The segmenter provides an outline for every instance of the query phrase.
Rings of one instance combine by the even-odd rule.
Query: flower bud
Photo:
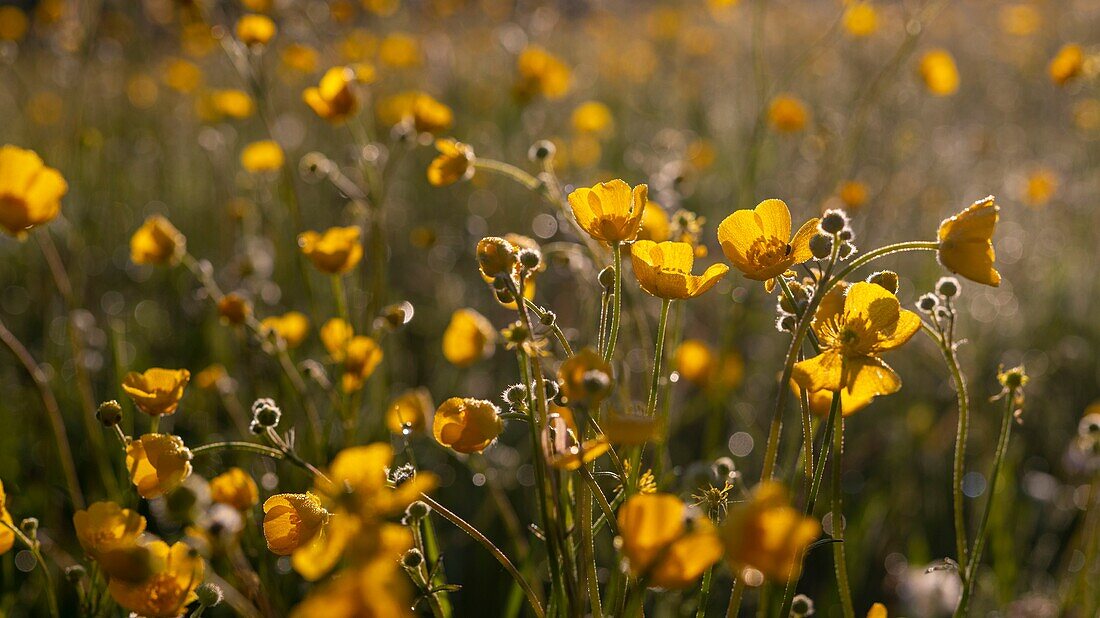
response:
[[[1012,390],[1018,389],[1026,385],[1029,379],[1022,365],[998,372],[998,381],[1006,388]]]
[[[600,271],[598,278],[599,282],[605,289],[610,290],[614,286],[615,271],[614,267],[609,266]]]
[[[416,548],[411,548],[404,553],[402,557],[402,565],[408,569],[417,569],[424,563],[424,557],[420,550]]]
[[[273,428],[277,426],[281,418],[281,410],[271,398],[264,398],[262,399],[257,399],[253,404],[251,409],[252,411],[254,422],[264,428]]]
[[[791,616],[801,618],[811,616],[814,612],[814,603],[809,597],[803,594],[799,594],[792,599],[791,612]]]
[[[961,290],[960,282],[954,277],[947,276],[939,279],[935,288],[937,293],[945,298],[951,298],[957,296]]]
[[[556,146],[551,142],[547,140],[539,140],[533,144],[529,150],[528,155],[529,159],[534,162],[541,162],[552,159],[556,152]]]
[[[519,405],[525,401],[527,394],[527,387],[522,384],[514,384],[505,389],[502,395],[502,399],[511,406]]]
[[[195,593],[201,606],[208,607],[214,607],[220,604],[223,599],[223,593],[220,587],[212,583],[205,583],[195,588]]]
[[[20,529],[25,535],[31,539],[35,539],[37,535],[37,531],[39,526],[39,519],[32,517],[24,518],[20,523]]]
[[[842,260],[846,259],[855,252],[856,249],[853,243],[847,242],[843,242],[840,246],[838,250],[838,258]]]
[[[552,400],[557,397],[560,391],[560,387],[558,383],[554,380],[546,379],[544,382],[544,386],[546,398]]]
[[[846,215],[843,210],[831,209],[826,211],[820,219],[819,226],[823,233],[832,235],[840,232],[848,226],[848,220]]]
[[[543,314],[540,317],[540,323],[546,326],[553,326],[556,322],[556,315],[553,311],[545,310]]]
[[[589,370],[583,376],[582,383],[585,390],[589,393],[594,395],[605,392],[610,386],[610,378],[606,373],[600,370]]]
[[[418,521],[428,516],[431,510],[431,509],[425,502],[418,500],[409,504],[404,515],[411,521]]]
[[[809,245],[810,251],[816,259],[825,259],[830,256],[832,249],[833,239],[829,236],[822,234],[817,234],[810,238]]]
[[[928,313],[932,313],[938,305],[938,298],[933,294],[929,293],[921,296],[916,303],[918,308],[923,312]]]
[[[899,283],[899,278],[896,272],[885,270],[871,274],[867,279],[867,282],[879,285],[892,293],[896,295],[898,291]]]
[[[781,332],[791,332],[795,330],[796,322],[794,315],[781,315],[776,322],[776,328]]]
[[[100,404],[97,410],[96,415],[97,419],[106,427],[112,427],[119,424],[122,418],[122,409],[119,403],[115,400],[110,400]]]
[[[518,254],[518,260],[523,267],[529,270],[535,270],[540,266],[542,257],[538,251],[530,249],[522,249]]]

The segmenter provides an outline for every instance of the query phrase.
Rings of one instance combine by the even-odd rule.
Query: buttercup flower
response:
[[[799,386],[810,391],[842,391],[842,397],[852,397],[857,401],[894,393],[901,388],[901,380],[888,365],[879,358],[880,353],[902,346],[920,329],[920,318],[913,312],[901,309],[896,297],[880,285],[864,282],[859,282],[849,287],[842,304],[838,295],[827,296],[819,306],[812,325],[821,347],[822,354],[795,364],[792,376]]]
[[[385,124],[393,126],[407,121],[419,133],[437,134],[450,128],[454,119],[452,110],[447,106],[426,93],[418,91],[412,91],[397,94],[380,101],[377,112],[380,120]]]
[[[353,327],[341,318],[332,318],[323,325],[320,332],[320,337],[324,346],[333,360],[339,362],[344,360],[347,345],[354,335]]]
[[[881,603],[875,602],[871,607],[867,613],[866,618],[888,618],[888,613],[886,607]]]
[[[806,106],[801,99],[789,94],[781,94],[772,99],[768,111],[768,120],[772,127],[777,131],[784,133],[792,133],[800,131],[805,127],[809,117],[809,113]]]
[[[722,557],[723,549],[713,524],[706,516],[692,511],[676,496],[662,492],[632,495],[620,508],[617,516],[618,528],[622,542],[621,550],[634,577],[644,577],[649,587],[680,589],[689,586]]]
[[[308,231],[299,235],[298,241],[303,253],[319,271],[330,274],[345,274],[356,266],[363,256],[363,251],[360,239],[361,231],[357,226],[330,228],[323,233]]]
[[[925,53],[920,62],[919,71],[927,89],[932,94],[940,97],[953,95],[958,89],[960,78],[953,56],[944,49],[936,49]]]
[[[305,314],[295,311],[291,311],[279,316],[271,316],[264,319],[260,322],[260,327],[273,332],[285,342],[287,347],[292,349],[298,347],[305,339],[309,331],[309,319]]]
[[[365,336],[355,336],[350,339],[345,348],[342,382],[344,392],[353,392],[361,389],[364,383],[373,373],[382,360],[383,356],[383,350],[373,338]]]
[[[855,210],[860,208],[865,205],[868,199],[868,188],[863,182],[852,180],[841,183],[838,191],[838,196],[847,208]]]
[[[126,450],[126,465],[133,483],[142,497],[148,499],[159,497],[178,487],[192,473],[191,454],[178,436],[163,434],[145,434],[140,438],[132,441]]]
[[[728,260],[749,279],[767,282],[766,287],[769,292],[774,286],[773,279],[793,266],[810,260],[813,256],[809,246],[810,239],[816,234],[819,219],[813,218],[804,223],[791,239],[791,217],[788,207],[782,200],[771,199],[761,202],[752,210],[738,210],[723,220],[718,229],[718,239]]]
[[[429,183],[434,186],[444,186],[472,178],[475,172],[474,164],[475,156],[472,148],[466,144],[450,139],[436,140],[436,147],[440,154],[430,163],[427,172]]]
[[[518,248],[508,240],[498,237],[487,237],[480,240],[476,247],[476,255],[480,272],[486,280],[491,281],[499,274],[512,274],[517,264],[517,257]]]
[[[671,221],[663,207],[653,201],[648,201],[644,209],[641,225],[637,237],[638,240],[650,240],[656,242],[663,242],[670,239]]]
[[[278,494],[270,497],[263,504],[264,517],[263,532],[269,550],[278,555],[288,555],[313,540],[323,526],[329,519],[331,514],[323,508],[317,495],[307,492],[299,494]]]
[[[782,485],[773,481],[767,481],[755,487],[749,500],[732,506],[722,527],[721,535],[726,551],[726,556],[736,574],[746,567],[756,569],[772,580],[779,582],[786,582],[800,574],[802,558],[807,547],[820,536],[821,527],[817,520],[804,516],[791,506],[788,493]]]
[[[255,105],[251,97],[243,91],[236,89],[216,90],[211,96],[211,103],[218,113],[224,116],[240,119],[246,118],[252,115],[255,110]]]
[[[210,482],[211,499],[215,502],[229,505],[240,511],[247,511],[257,504],[259,497],[258,488],[252,477],[239,467],[232,467],[225,472],[213,478]]]
[[[240,159],[242,166],[251,173],[270,173],[278,170],[284,165],[285,159],[284,152],[277,142],[273,140],[263,140],[248,144],[241,152]]]
[[[587,347],[565,360],[559,367],[558,374],[562,392],[572,405],[580,405],[595,409],[611,392],[612,371],[610,365],[592,347]]]
[[[15,533],[7,526],[14,526],[13,519],[7,508],[6,502],[7,498],[2,481],[0,481],[0,521],[7,525],[0,524],[0,555],[6,554],[13,546],[15,538]]]
[[[134,545],[145,530],[146,524],[145,518],[133,510],[123,508],[114,502],[100,501],[92,504],[85,510],[79,510],[74,514],[73,521],[78,540],[85,551],[90,555],[95,556],[101,553]]]
[[[688,243],[667,241],[660,243],[643,240],[634,243],[631,248],[634,272],[643,290],[652,295],[666,300],[695,298],[710,289],[728,272],[729,267],[724,264],[713,264],[701,275],[691,275],[695,254],[693,246]]]
[[[358,100],[352,86],[356,80],[356,74],[350,67],[339,66],[328,69],[322,77],[317,87],[311,87],[304,90],[302,95],[305,102],[318,116],[332,123],[341,123],[354,114],[358,108]]]
[[[575,108],[571,117],[571,121],[574,131],[584,134],[603,135],[609,131],[613,124],[613,116],[607,105],[598,101],[586,101]]]
[[[137,407],[143,412],[151,416],[169,415],[175,412],[190,378],[190,372],[184,368],[176,370],[157,368],[151,368],[142,373],[130,372],[125,375],[121,386]]]
[[[162,541],[154,541],[144,546],[149,552],[152,574],[139,582],[130,582],[123,578],[111,578],[108,583],[110,594],[118,604],[146,618],[175,618],[184,614],[186,606],[198,599],[194,591],[202,583],[204,576],[204,561],[193,548],[180,541],[170,546]]]
[[[316,588],[290,613],[291,618],[312,618],[318,616],[329,618],[359,618],[363,617],[410,618],[415,615],[410,609],[413,605],[409,588],[409,579],[399,568],[396,560],[389,560],[378,558],[361,567],[352,569]]]
[[[69,186],[58,171],[45,165],[42,160],[35,152],[10,145],[0,146],[0,224],[8,233],[17,237],[23,237],[32,227],[46,223],[55,218],[60,211],[60,200],[67,192]]]
[[[592,462],[597,459],[609,450],[610,444],[607,437],[602,434],[581,443],[569,445],[562,444],[554,447],[548,458],[548,462],[552,467],[568,471],[578,470],[582,465]],[[558,433],[566,443],[572,441],[567,437],[571,435],[563,426]]]
[[[459,367],[468,367],[480,360],[488,357],[493,353],[496,334],[494,327],[483,315],[470,308],[463,308],[455,311],[443,335],[442,346],[444,357],[451,363]]]
[[[275,24],[268,16],[253,14],[246,14],[239,19],[235,29],[237,38],[243,43],[250,46],[259,45],[266,45],[276,33],[277,29]]]
[[[217,300],[217,308],[220,319],[225,323],[233,325],[239,325],[244,324],[251,315],[253,311],[252,306],[248,299],[234,291]]]
[[[939,242],[938,259],[943,266],[952,272],[976,282],[995,287],[999,285],[1001,278],[999,273],[994,267],[995,253],[992,243],[992,237],[999,215],[999,209],[992,195],[976,202],[961,212],[943,221],[940,225],[938,233]]]
[[[387,428],[396,435],[403,435],[406,430],[416,433],[422,432],[425,428],[427,416],[434,408],[429,391],[425,388],[417,388],[405,391],[392,402],[387,410],[386,417]]]
[[[843,24],[847,32],[854,37],[865,37],[874,33],[878,28],[877,10],[869,2],[855,1],[849,3],[844,12],[843,19]]]
[[[662,439],[663,427],[659,416],[640,413],[629,413],[610,408],[600,423],[605,435],[611,443],[632,446],[636,446],[653,441],[657,442]]]
[[[571,83],[571,72],[568,66],[558,58],[543,48],[536,46],[529,46],[521,52],[517,60],[517,71],[519,75],[516,90],[517,94],[524,99],[540,95],[552,100],[561,98],[568,93]]]
[[[406,33],[391,33],[382,40],[379,45],[378,58],[383,65],[395,68],[411,68],[419,65],[421,60],[420,45],[416,38]]]
[[[147,218],[142,225],[133,234],[130,241],[131,259],[135,264],[175,264],[186,250],[186,239],[180,231],[174,227],[170,221],[161,215],[154,215]]]
[[[1080,45],[1071,43],[1062,46],[1049,64],[1048,71],[1051,81],[1060,86],[1063,86],[1080,76],[1083,70],[1085,62],[1084,50]]]
[[[608,243],[632,241],[637,237],[647,202],[648,189],[647,185],[642,184],[632,188],[619,178],[611,181],[598,184],[590,188],[578,188],[569,194],[568,200],[575,218],[580,226],[595,239]]]
[[[831,409],[832,399],[834,395],[832,391],[826,390],[810,391],[807,396],[810,412],[818,417],[827,418]],[[864,408],[873,401],[874,395],[858,397],[853,394],[843,393],[841,399],[841,405],[840,412],[842,416],[847,417]],[[801,390],[796,381],[792,379],[789,384],[796,399],[801,396]]]
[[[499,416],[500,410],[491,402],[477,399],[452,397],[446,401],[436,410],[433,423],[433,435],[437,442],[458,452],[467,454],[482,451],[491,444],[503,430],[503,422]]]

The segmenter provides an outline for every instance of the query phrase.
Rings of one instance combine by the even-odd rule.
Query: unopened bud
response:
[[[97,419],[106,427],[112,427],[118,424],[122,418],[122,409],[119,403],[115,400],[110,400],[100,404],[97,410],[96,415]]]

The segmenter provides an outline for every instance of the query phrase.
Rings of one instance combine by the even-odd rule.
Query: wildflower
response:
[[[305,74],[312,73],[316,70],[320,57],[318,50],[311,46],[299,43],[292,43],[284,48],[280,55],[282,66],[297,72]]]
[[[729,511],[721,532],[727,558],[737,574],[744,568],[754,568],[777,582],[786,582],[797,576],[801,570],[801,561],[806,549],[820,535],[821,527],[817,520],[803,515],[791,505],[787,490],[779,482],[767,481],[755,487],[749,500],[732,506]]]
[[[793,377],[800,387],[812,391],[844,391],[843,396],[860,400],[893,393],[900,389],[901,381],[897,374],[878,357],[883,352],[897,348],[907,342],[920,328],[920,318],[913,312],[900,309],[900,304],[895,296],[879,285],[865,282],[858,282],[849,287],[842,304],[838,294],[824,298],[814,318],[813,327],[821,346],[822,354],[795,364]]]
[[[125,375],[121,385],[123,390],[141,411],[151,416],[171,415],[175,412],[183,395],[184,390],[190,379],[190,372],[184,368],[176,370],[157,368],[150,368],[142,373],[130,372]]]
[[[694,248],[688,243],[667,241],[660,243],[642,240],[634,243],[631,248],[634,271],[642,289],[652,295],[666,300],[694,298],[706,292],[725,276],[730,268],[724,264],[713,264],[700,276],[691,274],[694,258]]]
[[[303,100],[317,115],[323,119],[336,124],[343,122],[358,110],[358,100],[352,86],[356,80],[356,74],[350,67],[338,66],[327,70],[317,86],[308,88],[303,91]]]
[[[433,434],[437,442],[454,450],[466,454],[483,451],[503,430],[503,423],[499,415],[499,409],[489,401],[467,398],[452,397],[444,402],[436,411],[433,424]]]
[[[132,481],[141,496],[147,499],[159,497],[178,487],[192,473],[191,454],[178,436],[163,434],[145,434],[140,438],[132,441],[126,448],[126,466],[130,473]]]
[[[576,133],[595,135],[604,135],[610,131],[614,122],[611,111],[606,104],[596,101],[586,101],[575,108],[571,117],[571,123]]]
[[[561,391],[571,404],[595,408],[609,395],[612,381],[612,369],[599,353],[590,347],[586,347],[563,362],[558,369],[558,378],[561,384]]]
[[[163,78],[166,85],[180,93],[187,94],[196,90],[203,83],[203,73],[197,65],[187,60],[176,58],[168,61],[163,70]]]
[[[1050,201],[1057,191],[1059,183],[1058,177],[1052,170],[1045,168],[1041,168],[1031,173],[1026,180],[1024,195],[1024,201],[1029,205],[1033,207],[1038,207],[1046,204]]]
[[[255,105],[251,97],[243,91],[236,89],[216,90],[211,96],[211,101],[216,111],[222,115],[234,118],[241,119],[251,116],[255,110]]]
[[[345,356],[345,351],[348,343],[354,336],[353,327],[344,320],[340,318],[332,318],[323,325],[320,331],[320,337],[324,346],[333,360],[337,362],[343,361]]]
[[[415,615],[410,608],[413,604],[409,590],[409,578],[400,570],[396,560],[374,559],[361,566],[347,570],[341,575],[315,588],[290,613],[291,618],[311,618],[319,615],[328,618],[357,618],[367,616],[402,618],[410,618]]]
[[[941,222],[938,233],[939,242],[938,257],[940,263],[950,271],[978,283],[997,287],[1001,279],[999,272],[993,267],[995,253],[992,243],[992,237],[999,214],[999,209],[992,195],[978,201],[959,213]]]
[[[252,307],[250,302],[240,294],[232,292],[219,299],[217,303],[217,310],[222,321],[234,326],[244,324],[252,314]]]
[[[948,51],[941,49],[934,49],[924,54],[920,60],[919,71],[927,89],[931,94],[941,97],[953,95],[959,88],[959,74],[953,57]]]
[[[14,526],[13,519],[7,508],[7,496],[1,480],[0,482],[0,523],[0,551],[0,555],[6,554],[13,546],[15,538],[15,534],[9,526]]]
[[[856,1],[848,4],[843,15],[843,24],[848,33],[854,37],[866,37],[878,30],[878,18],[876,9],[868,2]]]
[[[228,379],[228,373],[224,365],[217,363],[208,366],[196,374],[194,381],[198,388],[205,390],[217,388],[222,381]]]
[[[476,255],[480,272],[485,279],[491,281],[499,275],[511,275],[515,269],[517,262],[517,255],[518,251],[514,244],[504,238],[496,237],[486,237],[479,241],[476,247]]]
[[[716,360],[713,351],[707,343],[698,339],[687,339],[682,342],[675,351],[673,364],[680,377],[697,386],[705,386],[710,380],[716,369]]]
[[[768,120],[772,127],[777,131],[784,133],[794,133],[802,130],[808,122],[809,112],[804,102],[800,99],[790,94],[780,94],[770,101],[768,112]]]
[[[610,443],[630,446],[635,446],[661,440],[663,428],[659,416],[620,411],[609,407],[600,425]]]
[[[867,613],[866,618],[888,618],[888,613],[886,607],[881,603],[875,602],[871,607]]]
[[[85,510],[78,510],[73,517],[74,528],[79,542],[86,553],[93,556],[109,551],[134,545],[145,530],[146,519],[135,511],[123,508],[114,502],[101,501],[92,504]]]
[[[365,336],[355,336],[348,341],[345,350],[342,380],[342,385],[344,392],[354,392],[362,388],[364,383],[373,373],[383,358],[383,350],[373,338]]]
[[[175,264],[186,251],[186,238],[172,224],[168,219],[159,215],[154,215],[147,218],[142,225],[133,234],[130,241],[131,259],[135,264]]]
[[[355,267],[364,255],[360,239],[361,232],[359,227],[351,226],[349,227],[332,227],[322,233],[308,231],[298,235],[298,242],[302,252],[320,272],[330,274],[345,274]]]
[[[810,391],[807,395],[810,412],[818,417],[825,418],[829,416],[834,393],[828,390]],[[844,418],[864,408],[873,401],[874,395],[859,397],[844,393],[841,398],[841,407],[839,411]],[[793,378],[790,382],[790,387],[796,398],[801,396],[801,390],[797,382]]]
[[[842,183],[838,190],[838,196],[846,207],[855,210],[860,208],[865,205],[868,199],[868,189],[866,184],[856,180],[850,180]]]
[[[210,482],[211,499],[215,502],[229,505],[240,511],[247,511],[257,504],[259,496],[257,485],[251,476],[239,467],[232,467],[225,472],[213,478]]]
[[[384,65],[395,68],[410,68],[419,65],[421,60],[421,52],[419,43],[413,36],[403,33],[393,33],[386,36],[379,44],[378,55],[379,61]]]
[[[42,160],[35,152],[4,144],[0,149],[0,225],[11,235],[21,238],[34,226],[46,223],[55,218],[60,211],[60,200],[67,192],[69,186],[58,171],[45,165]]]
[[[246,14],[237,21],[235,29],[237,38],[243,43],[251,47],[266,45],[276,34],[277,28],[274,22],[267,16],[255,14]]]
[[[621,550],[633,575],[642,578],[651,587],[679,589],[688,587],[708,568],[722,557],[723,549],[713,524],[706,516],[691,510],[677,496],[661,493],[642,493],[630,497],[619,510],[617,519],[621,542]]]
[[[407,435],[407,433],[418,433],[424,431],[428,414],[434,409],[430,393],[425,387],[407,390],[394,399],[387,410],[385,419],[387,428],[395,435]]]
[[[644,208],[641,224],[637,237],[638,240],[650,240],[659,243],[670,239],[671,220],[663,207],[654,202],[648,201]]]
[[[442,348],[444,357],[452,364],[459,367],[468,367],[479,361],[492,355],[496,338],[496,331],[490,322],[481,314],[469,308],[455,310],[443,335]]]
[[[426,93],[418,91],[410,91],[393,95],[379,102],[377,113],[380,120],[391,127],[408,122],[417,133],[437,134],[449,128],[454,123],[453,111],[447,106]]]
[[[297,348],[305,339],[309,331],[309,319],[305,314],[295,311],[291,311],[279,316],[271,316],[264,319],[260,322],[260,327],[266,331],[273,333],[283,340],[288,348]]]
[[[137,582],[128,581],[124,578],[114,577],[109,579],[108,588],[112,597],[119,605],[148,618],[175,618],[183,614],[186,606],[198,599],[194,591],[202,583],[204,575],[204,562],[194,549],[181,541],[170,546],[166,543],[158,540],[143,546],[148,552],[151,575]]]
[[[561,99],[569,91],[571,83],[571,71],[568,66],[557,57],[543,48],[536,46],[529,46],[522,51],[517,60],[518,81],[516,85],[516,93],[523,99],[528,99],[539,94],[551,100]]]
[[[440,139],[435,142],[436,147],[440,154],[430,163],[427,172],[427,177],[431,185],[439,187],[449,185],[459,181],[469,180],[475,173],[474,163],[475,157],[473,150],[470,146],[452,139]]]
[[[578,188],[569,194],[568,201],[579,226],[595,239],[609,243],[632,241],[637,237],[647,202],[648,188],[644,183],[633,188],[619,178],[611,181],[598,184],[590,188]]]
[[[791,219],[788,207],[782,200],[771,199],[761,202],[752,210],[745,209],[736,211],[723,220],[718,229],[718,238],[727,259],[749,279],[767,282],[766,289],[770,292],[774,285],[774,278],[782,274],[794,265],[804,263],[813,257],[809,246],[811,238],[816,234],[819,220],[815,218],[804,223],[791,239]]]
[[[277,142],[273,140],[263,140],[248,144],[242,151],[240,157],[241,164],[250,173],[270,173],[278,170],[284,165],[285,159],[284,152]]]
[[[1064,86],[1081,75],[1085,64],[1085,58],[1083,49],[1079,44],[1070,43],[1061,47],[1049,64],[1048,71],[1051,80],[1058,86]]]
[[[309,492],[298,494],[278,494],[270,497],[263,504],[264,517],[263,532],[269,550],[278,555],[289,555],[312,540],[332,515],[322,507],[319,497]]]
[[[548,462],[552,467],[568,471],[578,470],[581,466],[597,459],[609,450],[610,444],[606,436],[598,434],[598,436],[570,446],[561,445],[560,448],[555,448],[548,458]],[[565,441],[570,434],[563,426],[559,432]],[[564,425],[564,421],[560,421]]]

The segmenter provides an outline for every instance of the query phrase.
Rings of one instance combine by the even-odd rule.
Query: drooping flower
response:
[[[920,329],[920,318],[913,312],[901,309],[897,297],[881,286],[873,283],[859,282],[849,287],[842,304],[837,296],[827,297],[820,305],[814,318],[813,327],[821,348],[821,354],[795,364],[792,376],[800,387],[810,391],[842,391],[842,398],[851,397],[857,401],[897,392],[901,386],[901,379],[879,356],[904,344]]]
[[[802,559],[806,549],[820,535],[821,527],[818,521],[803,514],[791,506],[787,490],[779,482],[767,481],[755,487],[749,500],[733,505],[728,512],[721,534],[726,551],[726,557],[737,573],[746,568],[756,569],[775,582],[786,582],[800,574]]]
[[[247,46],[259,46],[266,45],[276,34],[277,28],[274,22],[267,16],[255,14],[246,14],[240,18],[236,24],[235,30],[237,38]]]
[[[919,72],[928,91],[935,96],[943,97],[955,94],[959,87],[960,78],[954,58],[949,52],[943,49],[934,49],[924,54],[921,59],[919,67]]]
[[[1079,44],[1070,43],[1061,47],[1049,64],[1048,71],[1051,80],[1058,86],[1064,86],[1081,75],[1085,64],[1085,57],[1083,48]]]
[[[714,264],[708,267],[702,275],[692,275],[691,271],[694,263],[695,251],[690,243],[668,241],[659,243],[643,240],[634,243],[631,248],[632,261],[635,275],[644,291],[652,295],[666,300],[694,298],[706,292],[725,276],[730,268],[724,264]]]
[[[358,100],[352,86],[356,80],[356,73],[352,68],[344,66],[337,66],[327,70],[316,87],[305,88],[302,95],[304,102],[321,118],[335,124],[341,123],[356,113],[358,106]]]
[[[999,285],[1001,278],[999,273],[994,267],[995,253],[992,243],[992,238],[999,215],[999,209],[992,195],[978,201],[959,213],[941,222],[938,233],[939,242],[938,259],[945,268],[970,280],[995,287]]]
[[[476,255],[480,271],[483,277],[489,281],[502,274],[511,275],[517,266],[517,256],[518,248],[508,240],[498,237],[485,237],[479,241],[476,247]]]
[[[793,266],[810,260],[813,256],[809,246],[810,239],[816,234],[819,219],[815,218],[807,220],[791,239],[791,218],[789,209],[782,200],[769,199],[760,203],[752,210],[745,209],[736,211],[723,220],[718,229],[718,239],[726,258],[749,279],[767,282],[766,288],[769,292],[774,286],[773,279]]]
[[[632,241],[637,237],[647,203],[648,187],[642,184],[632,188],[619,178],[611,181],[598,184],[590,188],[578,188],[569,194],[568,201],[579,226],[595,239],[608,243],[627,242]]]
[[[442,344],[443,355],[452,364],[459,367],[469,367],[478,361],[488,357],[493,353],[496,334],[494,327],[482,314],[470,308],[463,308],[455,311],[443,335]]]
[[[427,177],[430,184],[437,187],[449,185],[459,181],[469,180],[475,173],[474,163],[475,157],[473,150],[470,146],[452,139],[440,139],[435,142],[436,147],[440,154],[430,163],[427,172]]]
[[[649,587],[680,589],[689,586],[722,557],[723,549],[713,524],[706,516],[690,509],[676,495],[661,493],[644,493],[631,496],[619,510],[617,517],[622,552],[634,577],[643,577]]]
[[[0,224],[8,233],[17,237],[23,237],[32,227],[46,223],[55,218],[60,211],[60,200],[67,192],[69,186],[58,171],[45,165],[42,160],[35,152],[10,145],[0,146]]]
[[[240,159],[242,166],[251,173],[269,173],[277,171],[284,165],[285,155],[280,145],[273,140],[261,140],[247,145],[241,152]]]
[[[433,424],[433,435],[437,442],[458,452],[467,454],[482,451],[490,445],[503,430],[503,422],[500,417],[500,410],[491,402],[477,399],[452,397],[444,402],[435,412]]]
[[[133,440],[126,448],[126,464],[133,483],[142,497],[148,499],[159,497],[178,487],[192,472],[191,460],[192,455],[178,436],[166,434],[145,434],[141,438]]]
[[[345,393],[357,392],[372,374],[383,359],[383,351],[376,340],[367,336],[354,336],[348,341],[344,350],[345,354],[343,362],[342,387]]]
[[[78,510],[73,517],[74,528],[79,542],[84,550],[91,556],[96,556],[102,553],[134,545],[145,530],[146,524],[145,518],[135,511],[123,508],[116,503],[108,501],[100,501],[92,504],[85,510]]]
[[[169,415],[176,411],[191,376],[189,371],[185,369],[150,368],[142,373],[130,372],[125,375],[121,387],[141,411],[151,416]]]
[[[259,497],[258,488],[252,477],[240,467],[232,467],[225,472],[213,478],[210,482],[211,499],[215,502],[229,505],[240,511],[247,511],[257,504]]]
[[[309,331],[309,318],[304,314],[297,311],[291,311],[279,316],[271,316],[264,319],[259,323],[261,328],[274,333],[285,342],[287,348],[296,348],[304,341]]]
[[[194,549],[181,541],[170,546],[166,543],[158,540],[142,546],[148,550],[151,575],[137,582],[128,581],[124,578],[114,577],[109,580],[108,587],[112,598],[121,606],[147,618],[175,618],[184,614],[187,605],[196,601],[195,589],[203,582],[205,565],[203,560]]]
[[[174,227],[170,221],[161,215],[154,215],[147,218],[142,225],[133,234],[130,241],[131,259],[135,264],[175,264],[186,250],[186,239],[180,231]]]
[[[359,227],[351,226],[349,227],[332,227],[321,233],[309,231],[300,234],[298,238],[299,245],[303,253],[319,271],[330,274],[343,274],[348,272],[358,264],[364,254],[360,240],[361,232]]]

